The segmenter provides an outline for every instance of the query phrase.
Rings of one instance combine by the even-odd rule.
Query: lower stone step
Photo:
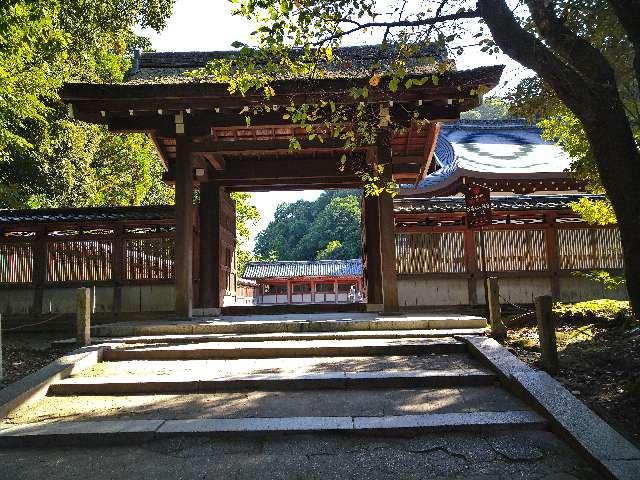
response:
[[[486,386],[498,381],[495,375],[487,371],[478,369],[445,370],[355,372],[332,372],[297,374],[258,374],[238,376],[207,377],[203,376],[177,376],[157,375],[153,376],[93,377],[79,377],[66,379],[49,387],[48,394],[57,396],[86,395],[152,394],[159,393],[203,393],[253,391],[277,391],[335,389],[412,388]]]
[[[528,428],[539,429],[547,428],[547,421],[532,411],[507,411],[499,412],[443,413],[439,414],[368,417],[310,417],[203,419],[171,420],[127,420],[48,423],[10,425],[6,424],[0,425],[0,448],[21,448],[45,446],[88,445],[123,444],[166,437],[192,435],[213,436],[264,435],[278,433],[289,433],[356,432],[395,435],[407,432],[462,431],[489,431],[499,429]]]
[[[324,357],[347,356],[412,355],[420,355],[434,353],[466,353],[466,343],[450,339],[412,339],[403,339],[324,341],[293,341],[250,343],[204,343],[161,347],[144,345],[140,346],[120,347],[106,349],[103,354],[103,361],[145,360],[212,359]]]

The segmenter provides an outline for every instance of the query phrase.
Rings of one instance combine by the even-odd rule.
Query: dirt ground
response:
[[[38,370],[68,352],[76,348],[74,344],[52,345],[52,341],[68,338],[63,333],[9,333],[2,334],[2,349],[3,377],[0,381],[0,389]]]
[[[554,377],[563,383],[569,390],[630,440],[640,447],[640,325],[636,324],[597,323],[589,323],[585,321],[581,324],[560,324],[557,328],[557,341],[559,354],[560,370]],[[537,368],[541,368],[537,328],[529,324],[510,328],[505,346],[522,360]]]

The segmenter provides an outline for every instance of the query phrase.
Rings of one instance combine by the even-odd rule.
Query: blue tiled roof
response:
[[[462,120],[442,126],[434,154],[437,170],[429,175],[415,187],[406,186],[399,191],[403,196],[436,192],[441,190],[462,177],[519,179],[566,178],[571,159],[561,147],[551,142],[542,139],[540,129],[520,119],[508,120]]]
[[[302,277],[346,276],[362,276],[362,263],[361,259],[352,259],[349,260],[296,261],[253,262],[247,264],[243,278],[255,279],[260,278],[279,278]]]
[[[0,224],[36,224],[78,222],[96,222],[169,220],[175,218],[175,206],[132,206],[130,207],[100,207],[78,208],[33,209],[17,210],[0,210]]]

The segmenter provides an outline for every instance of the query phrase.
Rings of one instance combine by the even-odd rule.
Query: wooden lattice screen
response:
[[[601,268],[608,269],[623,269],[623,255],[619,230],[615,228],[573,228],[571,229],[558,229],[558,247],[560,268],[564,270]]]
[[[492,230],[484,232],[486,268],[489,272],[512,271],[537,271],[546,270],[548,265],[545,247],[544,230],[529,230]],[[481,269],[481,254],[480,233],[476,231],[476,256],[478,260],[478,269]]]
[[[32,245],[29,243],[17,243],[0,244],[0,283],[28,283],[32,281],[33,277],[33,256]]]
[[[56,241],[48,243],[48,257],[47,282],[102,281],[111,280],[112,250],[112,242],[86,240],[88,241]]]
[[[124,275],[127,280],[172,279],[174,275],[175,242],[173,238],[155,238],[151,239],[131,239],[125,241],[124,266]]]
[[[465,272],[464,245],[464,232],[438,232],[432,233],[400,234],[396,236],[396,245],[397,273],[402,274],[425,273],[460,273]]]

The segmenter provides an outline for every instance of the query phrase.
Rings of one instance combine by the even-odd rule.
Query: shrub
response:
[[[594,300],[575,303],[558,303],[554,304],[553,311],[559,321],[566,323],[602,323],[606,324],[627,322],[631,315],[631,309],[628,301],[623,301],[607,299],[596,299]]]

